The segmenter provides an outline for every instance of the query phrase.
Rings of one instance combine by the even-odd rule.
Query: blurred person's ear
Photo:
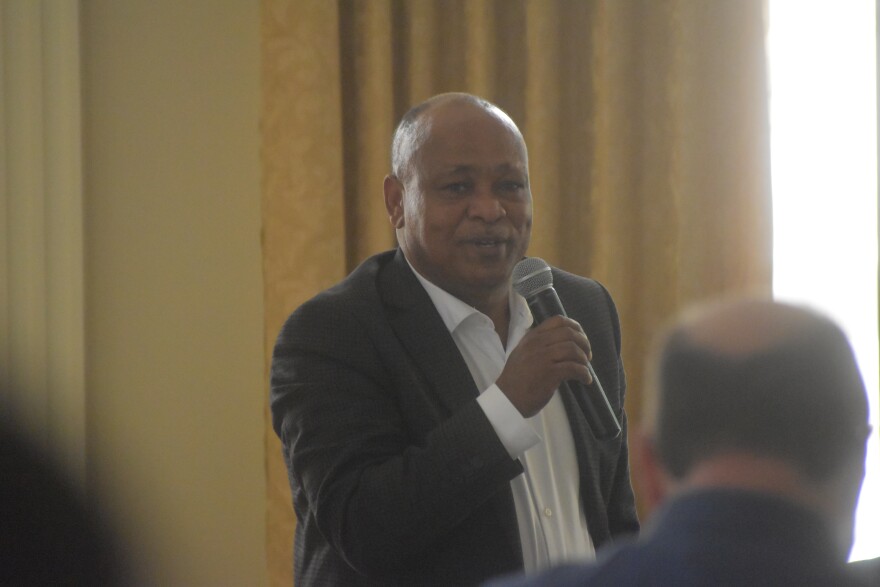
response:
[[[630,431],[631,474],[635,483],[639,490],[640,501],[646,509],[647,516],[665,500],[670,490],[671,483],[668,475],[659,460],[654,441],[652,437],[642,426],[634,425]]]

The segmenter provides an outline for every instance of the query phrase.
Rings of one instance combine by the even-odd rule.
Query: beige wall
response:
[[[117,524],[134,537],[155,585],[265,585],[264,366],[260,234],[259,121],[259,3],[255,0],[85,0],[82,9],[85,250],[87,475]]]

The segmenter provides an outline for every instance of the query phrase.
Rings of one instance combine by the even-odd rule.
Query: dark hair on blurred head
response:
[[[841,467],[863,453],[869,428],[867,424],[867,397],[851,348],[843,332],[832,321],[803,310],[793,310],[801,314],[796,328],[774,329],[773,325],[762,324],[759,316],[753,317],[754,325],[742,324],[745,331],[752,326],[758,331],[771,333],[769,344],[743,353],[725,352],[694,339],[687,327],[677,327],[664,340],[654,367],[658,394],[654,426],[656,448],[660,459],[669,473],[678,478],[685,476],[695,464],[714,455],[731,451],[741,451],[784,459],[814,481],[827,479]],[[783,333],[777,340],[772,334]]]

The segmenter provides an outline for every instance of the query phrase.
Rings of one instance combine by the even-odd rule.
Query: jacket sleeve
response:
[[[520,463],[510,458],[475,399],[451,414],[433,401],[427,384],[411,366],[403,348],[379,318],[367,318],[347,305],[323,301],[309,302],[290,317],[280,333],[273,353],[270,404],[274,428],[281,440],[290,475],[296,512],[301,523],[314,524],[327,543],[359,572],[376,577],[402,566],[443,538],[521,472]]]

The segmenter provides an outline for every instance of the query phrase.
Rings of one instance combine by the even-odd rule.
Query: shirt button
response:
[[[552,517],[552,512],[551,508],[547,507],[543,510],[544,515],[549,518]]]

